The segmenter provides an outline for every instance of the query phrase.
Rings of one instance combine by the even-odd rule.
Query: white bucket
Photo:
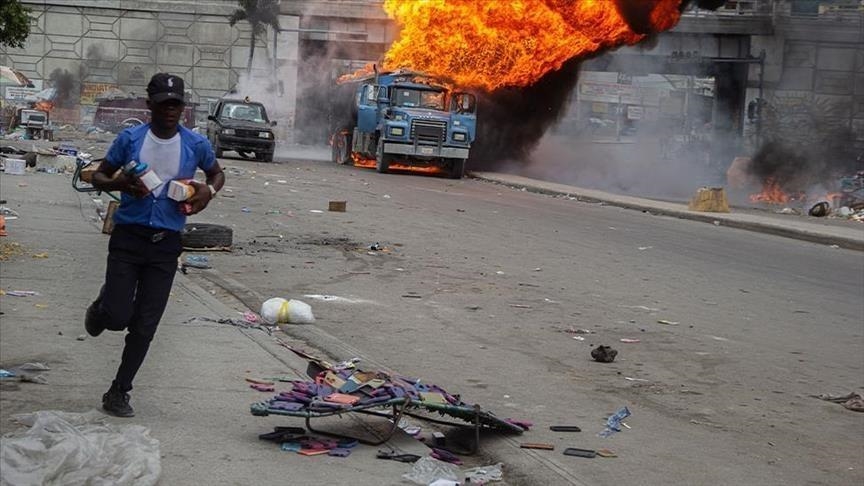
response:
[[[12,175],[25,175],[25,170],[26,162],[22,159],[18,159],[7,158],[5,161],[5,173]]]

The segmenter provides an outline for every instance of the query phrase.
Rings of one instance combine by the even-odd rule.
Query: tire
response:
[[[181,242],[183,247],[191,249],[218,248],[222,248],[231,247],[233,243],[233,230],[229,227],[222,225],[202,223],[187,223],[181,234]]]
[[[273,160],[273,153],[271,152],[263,152],[261,153],[256,153],[256,158],[258,161],[265,162],[272,162]]]
[[[239,156],[245,159],[251,159],[252,157],[252,152],[240,151],[238,151]]]
[[[378,145],[376,156],[376,168],[377,172],[382,173],[387,173],[389,169],[390,161],[390,155],[383,152],[383,141],[379,140]]]
[[[351,160],[350,155],[350,143],[349,136],[342,130],[333,135],[332,150],[332,154],[331,158],[334,163],[342,165],[346,164]]]
[[[465,159],[460,159],[449,159],[449,165],[448,176],[452,179],[461,179],[464,175]]]

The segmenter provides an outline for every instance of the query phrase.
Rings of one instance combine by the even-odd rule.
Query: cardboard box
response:
[[[180,202],[185,201],[190,198],[195,194],[195,187],[183,181],[172,180],[169,184],[168,191],[168,197],[173,200]]]
[[[24,175],[25,171],[26,163],[24,159],[6,158],[4,164],[5,169],[4,170],[5,173],[11,175]]]

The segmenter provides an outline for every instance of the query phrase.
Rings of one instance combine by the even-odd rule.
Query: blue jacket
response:
[[[167,197],[167,191],[155,191],[163,195],[157,197],[152,193],[140,199],[123,192],[120,205],[114,216],[114,224],[135,224],[155,228],[182,231],[187,217],[180,211],[179,203]],[[178,126],[181,139],[181,156],[178,179],[193,179],[197,168],[207,171],[215,164],[215,156],[208,139],[182,126]],[[140,152],[151,124],[145,124],[123,130],[114,141],[106,156],[106,160],[112,167],[119,168],[131,161],[140,159]]]

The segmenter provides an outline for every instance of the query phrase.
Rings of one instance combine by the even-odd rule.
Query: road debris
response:
[[[618,351],[608,346],[604,345],[600,345],[591,351],[591,355],[593,359],[599,362],[605,363],[609,363],[613,362],[618,353]]]
[[[627,417],[631,415],[631,413],[627,407],[622,407],[607,419],[605,429],[597,435],[601,437],[606,438],[620,431],[620,426],[622,425],[622,421]]]
[[[679,322],[675,321],[671,321],[663,319],[655,321],[659,324],[661,324],[671,326],[675,326],[679,325]]]
[[[328,210],[332,212],[346,212],[347,206],[347,201],[329,201]]]
[[[812,395],[816,398],[834,403],[842,404],[844,408],[858,412],[864,412],[864,395],[860,392],[852,392],[844,395],[838,394],[828,394]]]
[[[626,338],[621,338],[619,342],[631,344],[635,343],[639,343],[641,342],[640,339]]]
[[[567,425],[554,425],[549,427],[549,431],[562,432],[581,432],[581,428],[577,426]]]
[[[566,448],[563,452],[564,455],[579,457],[590,458],[595,458],[597,454],[594,450],[575,448]]]
[[[159,441],[150,437],[148,428],[138,425],[116,425],[104,422],[105,416],[93,410],[85,413],[74,413],[58,411],[43,411],[13,416],[14,420],[31,428],[24,431],[8,434],[0,444],[0,468],[3,472],[4,480],[14,484],[81,484],[83,477],[91,484],[109,484],[121,486],[150,486],[156,484],[161,474]]]
[[[282,324],[286,323],[299,324],[310,324],[315,322],[315,318],[309,305],[301,301],[293,299],[288,300],[276,297],[269,299],[263,303],[259,314],[267,324]]]
[[[520,448],[527,449],[550,450],[554,450],[554,444],[538,443],[520,443]]]

